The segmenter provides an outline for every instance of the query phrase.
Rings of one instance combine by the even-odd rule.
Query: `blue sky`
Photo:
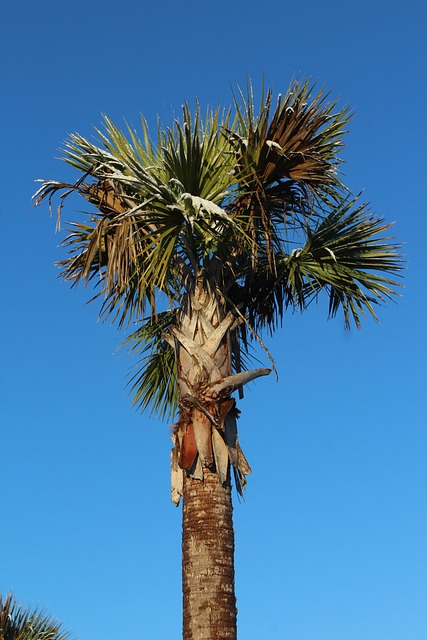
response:
[[[84,304],[89,292],[71,290],[58,280],[54,262],[62,256],[47,207],[33,211],[30,202],[37,178],[69,179],[72,172],[56,159],[65,136],[75,131],[89,137],[104,112],[120,124],[123,118],[137,125],[140,111],[154,124],[157,112],[167,125],[185,100],[228,105],[234,83],[244,84],[249,73],[258,87],[262,77],[278,92],[284,91],[295,74],[315,79],[356,111],[344,152],[346,181],[395,226],[408,260],[402,299],[380,310],[381,324],[368,320],[361,331],[344,332],[342,317],[328,322],[326,300],[302,315],[288,315],[281,332],[267,342],[280,370],[279,384],[271,377],[254,383],[241,404],[240,437],[253,470],[243,504],[235,501],[236,557],[239,637],[248,640],[424,640],[427,636],[427,488],[426,355],[425,240],[427,233],[424,178],[426,137],[426,8],[422,0],[284,3],[275,0],[236,2],[141,2],[18,0],[3,7],[1,24],[3,193],[1,203],[3,284],[1,330],[2,525],[0,529],[0,592],[14,591],[17,599],[46,607],[82,640],[129,638],[178,639],[181,633],[180,512],[169,501],[169,426],[132,410],[125,385],[131,361],[117,349],[122,337],[116,328],[97,322],[97,306]]]

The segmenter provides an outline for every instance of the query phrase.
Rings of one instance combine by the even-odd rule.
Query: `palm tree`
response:
[[[69,633],[63,630],[60,623],[44,612],[37,609],[31,610],[31,608],[25,609],[13,598],[12,594],[8,594],[4,600],[0,593],[0,640],[66,640],[71,637]]]
[[[47,180],[35,195],[36,204],[61,192],[58,210],[59,220],[65,197],[76,192],[95,207],[82,221],[74,222],[64,243],[70,253],[60,264],[62,277],[73,286],[80,282],[98,287],[94,297],[102,299],[101,316],[114,318],[119,325],[138,323],[125,343],[141,355],[140,367],[133,378],[134,401],[142,410],[150,406],[161,415],[178,416],[172,430],[172,500],[176,505],[183,497],[183,636],[185,640],[236,639],[236,612],[234,584],[231,469],[237,491],[242,493],[250,467],[239,444],[237,425],[239,412],[234,394],[242,398],[244,384],[270,373],[273,366],[249,369],[252,340],[260,342],[262,330],[275,331],[288,308],[303,310],[323,292],[329,300],[330,317],[342,309],[346,326],[359,326],[364,314],[375,316],[374,305],[393,296],[395,284],[388,277],[399,269],[397,246],[388,236],[389,227],[345,188],[339,174],[341,140],[352,115],[306,81],[296,82],[273,104],[272,91],[264,92],[257,110],[250,85],[246,94],[238,91],[230,111],[208,110],[204,118],[197,104],[193,113],[185,103],[181,118],[164,131],[159,125],[156,142],[150,137],[146,121],[142,118],[142,136],[128,125],[123,133],[106,117],[96,144],[73,134],[66,143],[64,160],[82,174],[74,184]]]

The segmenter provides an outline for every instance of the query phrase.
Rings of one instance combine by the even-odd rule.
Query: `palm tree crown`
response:
[[[209,371],[208,383],[226,396],[250,380],[271,370],[262,368],[246,373],[250,342],[264,327],[273,332],[288,307],[303,309],[323,291],[329,299],[329,316],[334,316],[341,307],[346,327],[360,324],[365,311],[375,317],[374,305],[393,295],[395,284],[388,276],[401,266],[395,244],[388,235],[389,227],[344,187],[339,174],[341,142],[351,116],[347,108],[341,108],[308,82],[294,83],[283,98],[279,95],[274,107],[271,90],[262,95],[260,109],[255,108],[252,89],[236,95],[232,111],[208,110],[204,119],[197,104],[194,115],[185,103],[181,118],[165,131],[159,127],[156,143],[150,137],[146,121],[142,118],[142,137],[129,125],[124,134],[105,116],[103,131],[98,131],[98,145],[76,134],[66,142],[64,160],[83,174],[75,184],[45,180],[35,196],[36,204],[62,190],[58,211],[59,217],[65,196],[75,191],[95,207],[83,221],[73,223],[65,242],[70,254],[59,263],[63,278],[73,284],[94,282],[102,299],[102,315],[114,317],[120,325],[136,319],[141,323],[125,342],[142,355],[141,365],[133,379],[134,399],[139,406],[172,416],[189,391],[189,385],[179,385],[177,346],[186,351],[201,370]],[[225,394],[218,368],[211,364],[214,352],[191,345],[191,321],[183,333],[183,318],[189,316],[199,284],[222,309],[217,322],[201,329],[217,347],[226,341],[230,375],[235,375]],[[206,408],[207,395],[198,390],[199,402]]]

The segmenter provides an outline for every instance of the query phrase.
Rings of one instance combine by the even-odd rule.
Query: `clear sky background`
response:
[[[281,332],[267,341],[281,376],[277,384],[272,376],[254,383],[241,404],[240,434],[252,471],[244,504],[235,500],[236,558],[239,636],[243,640],[426,640],[427,636],[427,582],[426,257],[426,44],[427,6],[422,0],[288,1],[145,2],[145,0],[8,1],[1,11],[1,253],[2,261],[1,332],[1,458],[0,592],[13,590],[18,600],[47,608],[82,640],[179,639],[181,632],[180,511],[169,502],[169,426],[133,411],[126,388],[126,375],[133,362],[117,348],[123,336],[117,329],[97,322],[97,305],[85,305],[89,292],[71,290],[59,280],[53,263],[63,255],[48,208],[30,209],[35,178],[71,179],[75,175],[57,159],[63,139],[74,131],[90,137],[103,112],[120,124],[124,118],[137,126],[141,111],[154,126],[157,112],[167,125],[186,100],[229,105],[232,85],[245,84],[248,73],[259,88],[262,76],[278,93],[286,90],[293,75],[311,76],[357,111],[344,151],[346,182],[394,224],[408,260],[402,299],[379,310],[381,324],[368,320],[361,331],[344,332],[342,317],[328,322],[325,299],[302,315],[288,315]]]

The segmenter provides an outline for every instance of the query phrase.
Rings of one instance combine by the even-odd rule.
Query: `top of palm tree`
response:
[[[142,118],[141,135],[128,125],[122,132],[105,116],[103,130],[97,130],[98,141],[92,142],[76,134],[66,141],[64,159],[82,174],[74,184],[45,180],[35,196],[36,204],[61,192],[58,217],[65,198],[75,191],[94,206],[81,222],[73,222],[65,242],[70,254],[60,263],[62,277],[73,285],[81,281],[94,284],[102,301],[102,315],[124,322],[147,319],[128,341],[144,355],[142,372],[136,375],[134,387],[137,403],[165,412],[176,403],[173,351],[164,338],[201,273],[242,323],[234,331],[233,359],[236,372],[240,370],[248,353],[248,337],[256,336],[262,327],[274,332],[288,307],[303,309],[323,291],[329,299],[329,315],[334,317],[341,307],[347,328],[353,322],[359,327],[365,312],[376,318],[374,305],[394,295],[396,283],[389,277],[401,268],[396,243],[390,238],[388,226],[342,184],[339,152],[351,115],[347,107],[342,108],[308,81],[293,83],[283,97],[279,95],[274,103],[271,90],[264,92],[258,109],[250,85],[246,94],[238,90],[230,110],[208,109],[204,117],[197,103],[193,114],[186,103],[181,116],[169,129],[158,128],[155,142],[150,136],[146,121]]]

